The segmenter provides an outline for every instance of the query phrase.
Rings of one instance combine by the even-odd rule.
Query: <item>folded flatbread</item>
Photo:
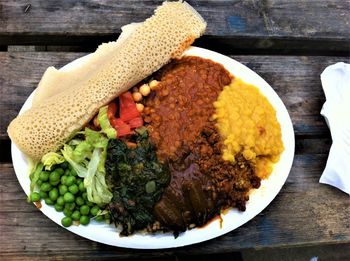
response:
[[[61,72],[52,67],[48,68],[40,82],[33,100],[32,108],[20,115],[11,122],[8,128],[8,133],[12,141],[18,146],[21,151],[34,160],[40,160],[43,155],[51,151],[56,151],[78,131],[86,125],[98,111],[103,106],[137,83],[157,70],[172,59],[181,55],[193,42],[197,38],[203,34],[206,24],[202,17],[186,2],[165,2],[155,10],[155,14],[142,23],[134,26],[121,38],[117,41],[101,45],[93,55],[83,64],[79,67],[67,72]]]

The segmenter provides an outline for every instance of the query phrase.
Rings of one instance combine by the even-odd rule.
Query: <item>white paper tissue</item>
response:
[[[322,108],[321,113],[325,118],[330,130],[332,138],[332,144],[325,169],[320,179],[320,183],[328,184],[338,188],[350,195],[350,64],[340,62],[326,68],[321,75],[321,80],[324,92],[326,97],[326,101]]]

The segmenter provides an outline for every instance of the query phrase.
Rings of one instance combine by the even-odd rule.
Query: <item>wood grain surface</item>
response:
[[[232,56],[237,60],[245,64],[258,73],[270,83],[285,103],[293,121],[296,135],[296,155],[290,175],[280,194],[276,198],[262,213],[242,227],[220,238],[192,246],[173,250],[153,251],[134,251],[107,246],[86,240],[69,232],[52,222],[32,205],[26,202],[26,197],[19,184],[10,163],[1,163],[0,170],[2,181],[0,185],[0,242],[0,257],[19,259],[37,259],[54,257],[60,259],[76,257],[78,250],[80,258],[121,258],[166,257],[180,256],[189,253],[193,255],[222,253],[251,248],[279,247],[350,242],[350,226],[349,218],[350,202],[347,195],[333,188],[317,183],[324,167],[331,142],[328,130],[323,119],[319,114],[324,98],[319,79],[319,75],[326,66],[338,61],[347,61],[347,57],[303,56]],[[45,69],[51,65],[62,66],[68,62],[86,54],[84,53],[46,52],[0,52],[0,61],[4,65],[0,71],[0,110],[2,114],[0,128],[0,141],[8,142],[6,128],[10,119],[16,115],[23,102],[36,86]],[[5,153],[9,155],[9,147]]]
[[[58,68],[96,48],[102,42],[116,39],[120,32],[120,27],[131,22],[139,22],[150,16],[162,0],[137,1],[133,0],[90,0],[64,1],[42,0],[24,1],[0,0],[0,208],[0,260],[133,259],[152,258],[178,260],[189,260],[198,255],[217,258],[221,255],[243,250],[282,248],[300,246],[323,246],[327,244],[350,244],[350,196],[336,189],[318,182],[326,163],[331,141],[329,130],[323,118],[319,113],[325,100],[320,81],[320,73],[329,65],[341,61],[350,63],[350,0],[187,0],[207,20],[208,26],[205,35],[194,44],[226,54],[254,70],[270,84],[284,102],[292,119],[296,137],[296,154],[291,172],[281,191],[270,205],[256,217],[241,227],[219,238],[191,246],[157,251],[134,250],[112,247],[87,240],[72,233],[57,225],[45,216],[32,204],[26,202],[26,196],[17,180],[11,163],[10,144],[6,129],[11,119],[15,117],[24,102],[37,85],[46,68],[53,65]]]
[[[321,154],[315,155],[305,154],[296,156],[294,162],[292,170],[285,185],[272,203],[255,218],[236,230],[216,239],[184,248],[154,251],[130,250],[108,246],[87,240],[72,233],[57,225],[45,216],[33,205],[26,202],[26,197],[16,178],[11,164],[0,164],[0,171],[2,179],[0,186],[0,258],[33,259],[43,259],[51,257],[62,259],[71,257],[88,258],[128,258],[165,257],[188,254],[199,255],[230,252],[250,248],[260,249],[266,247],[284,247],[294,245],[308,245],[350,242],[350,230],[349,217],[350,202],[347,195],[326,185],[319,184],[318,180],[326,162],[326,155]]]
[[[324,137],[330,134],[323,118],[319,113],[325,100],[320,81],[319,75],[328,65],[340,61],[349,61],[348,57],[306,56],[230,56],[243,63],[266,79],[283,100],[289,112],[293,122],[296,135],[316,135]],[[37,85],[46,68],[53,65],[58,68],[75,59],[86,54],[84,53],[44,52],[0,52],[0,61],[3,66],[0,72],[0,111],[4,114],[0,119],[0,139],[8,139],[6,130],[9,123],[17,114],[24,102]]]
[[[295,1],[283,0],[246,0],[242,1],[214,0],[190,0],[188,1],[208,22],[205,40],[212,39],[211,45],[220,43],[240,48],[287,48],[307,46],[316,49],[348,49],[350,32],[349,27],[350,21],[349,10],[350,0],[299,0]],[[104,40],[114,39],[120,32],[121,26],[133,22],[140,22],[152,15],[154,9],[161,4],[163,0],[153,1],[149,0],[145,1],[129,0],[107,1],[82,0],[76,1],[56,1],[52,0],[40,1],[24,1],[0,0],[0,43],[6,44],[21,44],[28,43],[60,45],[66,43],[80,44],[84,42],[93,42]],[[338,43],[335,45],[328,44],[330,40]]]

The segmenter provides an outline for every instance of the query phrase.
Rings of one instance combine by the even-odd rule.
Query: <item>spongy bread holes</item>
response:
[[[57,150],[59,145],[64,143],[68,139],[72,132],[83,127],[89,119],[89,115],[95,112],[95,109],[103,105],[102,102],[109,100],[132,86],[132,84],[145,78],[167,62],[171,56],[179,47],[183,50],[183,43],[187,37],[191,36],[197,32],[196,37],[204,30],[205,26],[200,17],[186,5],[180,2],[166,2],[156,11],[157,15],[147,20],[127,41],[119,50],[108,57],[110,62],[106,62],[104,69],[94,74],[85,82],[54,99],[49,99],[41,104],[37,109],[33,108],[9,126],[9,133],[13,134],[13,140],[25,153],[38,160],[46,152]],[[198,28],[190,27],[196,21]],[[148,66],[140,66],[141,63]],[[141,46],[146,49],[139,48]],[[108,52],[107,48],[104,52]]]

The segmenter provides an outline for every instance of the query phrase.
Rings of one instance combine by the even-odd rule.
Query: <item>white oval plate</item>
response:
[[[236,77],[240,78],[246,82],[257,86],[260,90],[268,99],[275,109],[277,113],[277,117],[282,129],[282,138],[285,148],[278,163],[275,166],[272,174],[267,180],[263,180],[259,189],[253,191],[250,196],[250,200],[247,203],[245,212],[240,212],[235,209],[230,210],[225,214],[222,215],[222,226],[220,226],[220,222],[217,218],[203,228],[198,228],[186,231],[175,239],[172,233],[148,234],[138,233],[128,237],[119,237],[118,230],[112,225],[103,224],[92,221],[88,226],[72,226],[66,229],[85,238],[98,242],[114,246],[139,249],[157,249],[178,247],[201,242],[220,236],[233,230],[250,220],[262,211],[275,197],[279,192],[286,180],[290,171],[293,162],[295,141],[292,123],[286,108],[281,100],[269,84],[253,71],[244,65],[228,57],[212,51],[196,47],[190,47],[183,55],[199,56],[220,63],[231,73]],[[24,155],[19,150],[12,142],[12,158],[15,171],[18,179],[24,191],[28,196],[30,182],[28,174],[28,165]],[[56,223],[61,226],[62,213],[56,212],[54,208],[42,202],[42,207],[40,210],[48,217]],[[75,60],[60,69],[67,71],[84,63],[88,59],[88,55]],[[20,112],[21,113],[31,107],[33,92],[25,102]]]

